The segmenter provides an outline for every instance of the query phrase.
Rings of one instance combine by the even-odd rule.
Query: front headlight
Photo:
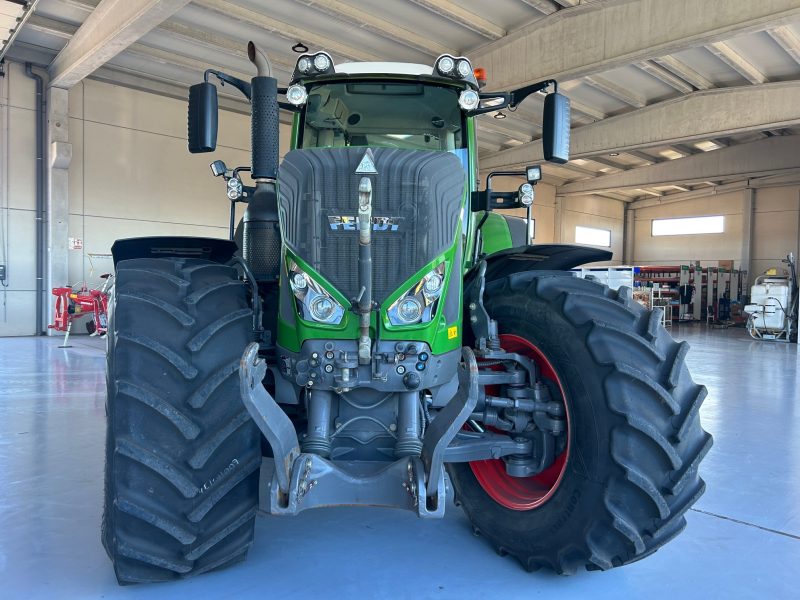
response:
[[[387,315],[391,324],[396,326],[430,322],[432,320],[442,294],[444,284],[445,264],[443,261],[435,268],[427,273],[392,304],[387,311]]]
[[[295,262],[290,260],[288,264],[288,278],[289,284],[296,301],[296,307],[299,314],[305,320],[334,325],[341,323],[344,315],[344,307],[312,278],[299,267]]]

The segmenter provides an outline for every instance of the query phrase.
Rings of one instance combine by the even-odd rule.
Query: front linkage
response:
[[[458,388],[451,400],[435,414],[425,416],[429,423],[425,431],[420,452],[389,463],[333,461],[313,452],[302,452],[294,424],[261,383],[267,372],[267,362],[259,356],[259,344],[251,343],[241,358],[240,387],[244,405],[270,444],[274,458],[274,472],[266,494],[269,513],[293,515],[310,508],[339,505],[357,505],[399,508],[413,511],[423,518],[441,518],[444,514],[446,492],[444,464],[504,458],[507,474],[513,477],[529,477],[545,470],[565,448],[565,408],[562,400],[554,400],[550,389],[540,378],[536,363],[521,354],[505,351],[500,345],[496,322],[490,319],[483,305],[485,263],[481,263],[468,308],[477,348],[463,347],[457,376]]]

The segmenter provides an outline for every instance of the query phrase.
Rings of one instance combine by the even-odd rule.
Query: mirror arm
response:
[[[483,106],[469,111],[465,111],[468,116],[475,116],[508,108],[513,110],[525,99],[532,94],[545,90],[552,85],[554,89],[554,92],[558,92],[558,84],[556,80],[552,79],[548,79],[508,92],[483,92],[479,94],[480,100],[501,99],[501,102],[490,106]]]
[[[509,108],[514,109],[526,98],[530,95],[547,89],[551,84],[554,88],[554,92],[558,92],[558,86],[557,81],[553,79],[549,79],[514,90],[510,92]]]
[[[240,79],[219,71],[211,69],[207,69],[204,73],[204,81],[208,82],[211,75],[216,76],[221,82],[230,84],[237,89],[249,100],[251,99],[251,84]]]
[[[283,102],[279,101],[278,104],[280,109],[285,110],[291,112],[300,112],[302,107],[293,105],[287,102]],[[285,95],[288,88],[284,87],[278,87],[277,90],[278,94]]]
[[[467,116],[474,116],[497,111],[502,109],[508,107],[512,96],[507,92],[492,92],[490,93],[480,93],[479,96],[481,100],[495,99],[501,99],[500,103],[489,106],[480,106],[474,110],[464,111]]]
[[[283,102],[279,101],[278,105],[280,109],[295,113],[300,112],[302,107],[295,106],[287,102]],[[280,93],[281,88],[278,89],[279,93]]]
[[[491,191],[491,179],[496,176],[513,176],[517,177],[522,176],[522,177],[526,176],[526,171],[492,171],[487,175],[486,182],[486,188]]]
[[[204,74],[204,81],[208,82],[211,76],[217,77],[221,82],[230,84],[238,90],[249,100],[251,100],[252,91],[251,90],[251,84],[225,73],[212,69],[207,69]],[[284,102],[279,102],[279,108],[293,112],[299,112],[299,108],[291,104]],[[278,94],[285,94],[287,88],[278,88]]]

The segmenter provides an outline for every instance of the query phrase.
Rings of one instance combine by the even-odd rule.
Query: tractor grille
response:
[[[373,219],[390,218],[389,223],[378,223],[372,230],[373,292],[374,300],[381,302],[417,271],[451,246],[455,239],[464,189],[465,173],[458,158],[451,153],[373,148],[377,175],[371,175],[373,190]],[[358,233],[354,225],[358,204],[358,187],[362,176],[355,173],[366,148],[332,148],[291,151],[286,156],[279,170],[280,215],[285,241],[292,251],[311,265],[350,300],[358,295]],[[343,216],[353,220],[347,226],[340,221]]]

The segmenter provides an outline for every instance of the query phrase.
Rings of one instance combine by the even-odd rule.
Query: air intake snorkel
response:
[[[258,281],[276,281],[279,275],[281,242],[278,214],[276,185],[279,157],[279,108],[277,96],[277,80],[271,76],[271,65],[265,53],[251,41],[248,45],[248,58],[257,67],[258,75],[251,80],[251,107],[252,177],[256,184],[256,188],[243,217],[243,255]]]

